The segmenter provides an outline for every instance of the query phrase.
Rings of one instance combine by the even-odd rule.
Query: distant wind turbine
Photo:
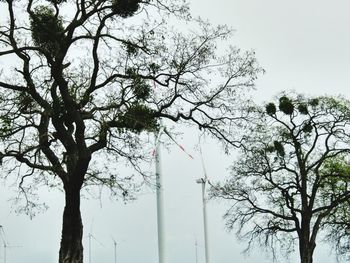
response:
[[[113,241],[114,249],[114,263],[118,262],[117,261],[117,243],[113,237],[111,237]]]
[[[197,239],[195,239],[195,259],[196,261],[194,262],[198,263],[198,248]]]
[[[93,239],[102,246],[104,246],[101,242],[96,239],[92,233],[92,229],[93,221],[91,224],[90,231],[88,235],[89,249],[89,263],[92,263],[92,257],[91,253],[92,249],[91,240]]]
[[[2,243],[4,247],[4,262],[6,262],[6,244],[5,237],[5,233],[3,229],[3,227],[4,226],[0,225],[0,236]]]
[[[6,263],[7,261],[7,249],[10,248],[18,248],[22,246],[11,246],[7,243],[4,230],[2,225],[0,225],[0,234],[3,245],[4,251],[4,261],[2,262]]]

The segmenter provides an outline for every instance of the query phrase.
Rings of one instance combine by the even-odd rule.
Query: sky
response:
[[[350,83],[350,17],[348,13],[350,3],[344,0],[330,1],[323,0],[295,1],[273,0],[190,0],[192,13],[208,19],[215,24],[227,24],[236,30],[232,42],[243,50],[255,50],[259,62],[266,71],[257,81],[257,89],[252,93],[257,102],[267,101],[283,90],[290,90],[313,95],[340,95],[348,97],[348,87]],[[145,188],[136,201],[129,203],[111,200],[106,193],[101,200],[84,198],[82,202],[82,210],[85,233],[84,243],[85,251],[85,262],[91,263],[95,262],[113,262],[113,238],[117,243],[117,263],[132,263],[157,262],[156,199],[154,190]],[[204,254],[201,191],[200,185],[196,184],[195,180],[203,176],[201,158],[195,147],[197,140],[197,131],[185,128],[178,140],[194,157],[193,161],[174,145],[162,150],[165,197],[166,241],[169,263],[188,262],[195,262],[195,239],[198,243],[198,263],[204,263]],[[58,261],[58,255],[63,206],[63,195],[55,190],[40,189],[40,198],[49,205],[49,209],[31,220],[27,216],[15,214],[7,200],[14,195],[5,182],[0,182],[0,223],[3,227],[10,247],[6,250],[8,263],[24,262],[51,263]],[[234,233],[226,230],[222,216],[229,204],[223,202],[209,201],[208,209],[210,253],[213,263],[266,263],[271,262],[270,257],[256,247],[249,256],[241,254],[246,245],[235,239]],[[228,168],[234,157],[224,155],[222,148],[213,141],[208,139],[202,143],[204,161],[208,176],[212,180],[223,180],[228,174]],[[336,263],[335,257],[330,252],[327,246],[321,245],[316,248],[315,263]],[[90,231],[94,237],[91,242],[91,262],[87,261],[89,249],[87,235]],[[4,261],[2,248],[0,248],[0,263]],[[291,255],[291,262],[296,262]]]

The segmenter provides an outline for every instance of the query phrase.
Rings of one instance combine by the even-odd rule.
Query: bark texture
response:
[[[83,247],[82,242],[83,230],[83,226],[81,217],[80,204],[80,188],[73,188],[75,187],[66,189],[65,198],[66,202],[63,215],[63,224],[61,241],[61,245],[59,253],[59,263],[83,263]]]

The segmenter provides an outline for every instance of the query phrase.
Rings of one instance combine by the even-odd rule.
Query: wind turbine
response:
[[[206,263],[210,263],[209,245],[208,234],[208,228],[207,215],[207,211],[206,207],[207,199],[205,193],[206,188],[206,184],[208,181],[206,170],[204,164],[204,162],[201,147],[200,148],[200,152],[202,164],[204,175],[204,177],[196,180],[197,183],[202,185],[202,193],[203,213],[203,221],[204,231],[205,251],[205,261]]]
[[[161,142],[160,139],[163,133],[167,135],[182,151],[192,159],[193,159],[193,156],[187,152],[184,147],[177,142],[166,129],[163,125],[160,119],[160,128],[158,132],[155,136],[155,154],[156,186],[157,192],[156,190],[157,198],[157,219],[158,241],[158,251],[159,263],[167,263],[165,240],[164,221],[164,191],[162,171],[161,162],[161,153],[160,146]]]
[[[164,195],[163,180],[161,168],[161,161],[160,140],[161,136],[164,131],[164,126],[162,126],[162,122],[160,121],[161,128],[156,136],[155,145],[155,149],[156,183],[157,206],[157,221],[158,243],[158,253],[159,263],[166,263],[165,244],[164,220]]]
[[[155,155],[156,171],[157,205],[157,219],[158,241],[158,251],[159,263],[167,263],[166,252],[165,242],[164,219],[164,192],[163,179],[161,165],[161,160],[160,139],[163,133],[167,135],[178,147],[192,159],[193,159],[192,155],[191,155],[185,151],[184,147],[177,142],[176,141],[165,128],[160,120],[160,128],[156,136],[155,143]]]
[[[5,237],[5,233],[3,229],[3,227],[4,226],[0,225],[0,237],[4,247],[4,262],[6,262],[6,244]]]
[[[92,263],[92,258],[91,253],[92,249],[90,248],[92,248],[91,244],[92,244],[91,240],[93,239],[102,246],[103,246],[103,244],[95,238],[93,234],[92,233],[92,229],[93,221],[91,224],[90,231],[88,235],[88,240],[89,246],[88,244],[89,250],[89,263]]]
[[[2,225],[0,225],[0,233],[1,239],[3,243],[4,253],[4,263],[8,262],[7,261],[7,248],[18,248],[22,246],[9,246],[7,242],[5,237],[5,233]]]
[[[117,263],[117,243],[113,237],[111,237],[113,241],[114,249],[114,263]]]
[[[127,240],[123,239],[118,239],[118,243],[115,239],[111,234],[110,236],[113,242],[114,250],[114,263],[118,262],[117,261],[117,244],[120,248],[120,244],[121,245]]]
[[[194,262],[198,263],[198,248],[197,239],[195,239],[195,259],[196,261]]]

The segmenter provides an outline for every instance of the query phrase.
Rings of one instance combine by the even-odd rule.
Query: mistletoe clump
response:
[[[139,8],[139,6],[140,0],[114,0],[113,5],[113,11],[118,15],[123,18],[126,18],[134,15],[135,13]]]
[[[66,0],[46,0],[49,2],[55,5],[58,5],[62,3],[68,1]]]
[[[138,74],[137,71],[137,69],[135,68],[130,67],[126,69],[125,74],[128,76],[132,78],[136,78]]]
[[[151,63],[150,65],[149,63],[149,69],[152,74],[156,74],[159,70],[160,69],[160,65],[159,65],[155,63]]]
[[[308,114],[308,109],[306,104],[302,103],[298,105],[298,110],[301,114],[306,115]]]
[[[133,68],[128,68],[125,73],[128,76],[132,79],[132,83],[131,85],[133,93],[138,100],[141,100],[145,101],[150,96],[151,92],[151,88],[149,84],[147,84],[145,80],[141,78],[137,71],[137,69]]]
[[[313,107],[314,107],[318,106],[319,102],[319,99],[317,98],[313,98],[315,99],[311,99],[309,102],[309,104]]]
[[[18,97],[18,99],[19,111],[22,113],[26,113],[30,112],[34,109],[35,105],[35,101],[26,93],[25,92],[21,92]]]
[[[4,116],[0,116],[0,130],[1,140],[6,140],[6,136],[3,136],[11,132],[11,131],[13,124],[13,120],[7,115],[2,115]]]
[[[139,133],[145,130],[148,131],[153,131],[157,129],[158,127],[157,121],[154,117],[154,110],[153,110],[142,104],[137,103],[130,106],[123,115],[120,116],[118,120],[118,126],[124,128],[131,130],[137,133]]]
[[[311,123],[306,123],[303,127],[303,129],[302,127],[303,132],[307,133],[311,133],[313,128],[313,127]]]
[[[126,52],[127,52],[129,56],[136,55],[138,51],[138,50],[137,46],[130,43],[126,43],[128,44],[125,44]]]
[[[283,112],[288,115],[290,115],[292,114],[294,110],[294,106],[292,102],[288,97],[284,96],[279,99],[279,109]]]
[[[276,112],[276,107],[274,103],[268,103],[265,108],[268,115],[274,115]]]
[[[268,145],[265,150],[266,152],[271,153],[275,151],[275,147],[272,145]]]
[[[38,6],[34,11],[30,18],[30,24],[32,33],[32,37],[34,44],[38,46],[44,50],[44,51],[56,56],[61,46],[64,39],[64,29],[63,24],[61,18],[54,14],[54,10],[46,6]]]
[[[134,95],[135,95],[137,99],[144,100],[145,100],[148,98],[149,98],[151,90],[150,85],[145,82],[145,80],[144,80],[139,77],[133,80],[133,84],[132,86]]]
[[[274,141],[274,148],[276,151],[278,155],[283,156],[285,155],[285,151],[283,146],[281,142],[277,141]]]

